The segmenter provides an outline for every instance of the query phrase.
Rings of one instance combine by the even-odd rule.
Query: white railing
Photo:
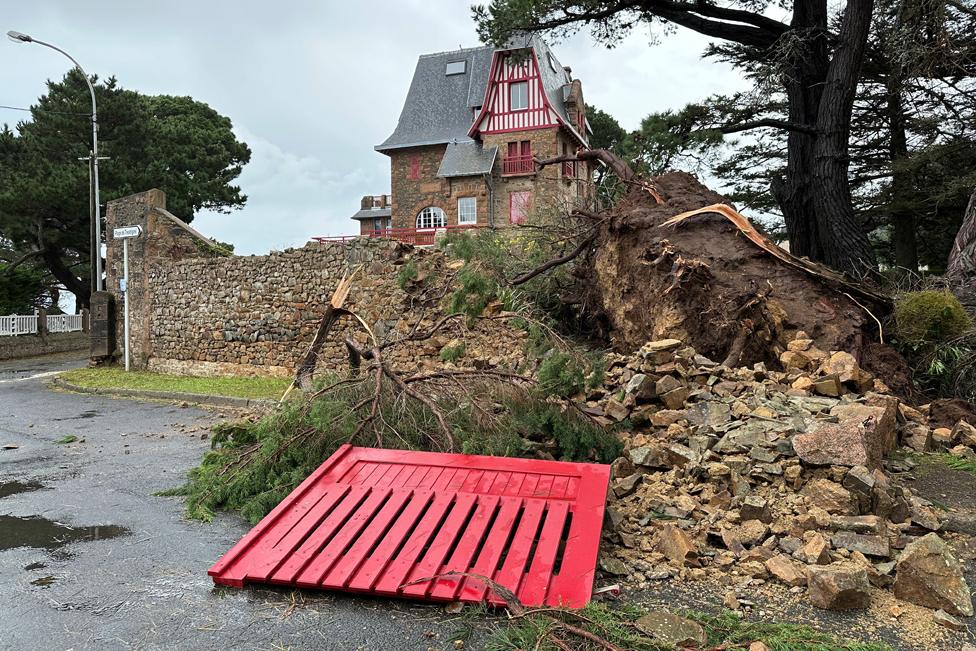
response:
[[[7,316],[0,316],[0,336],[11,336],[37,334],[38,330],[38,317],[34,315],[11,315]],[[70,315],[64,314],[60,315],[47,315],[47,332],[54,333],[73,332],[83,330],[83,316],[79,314]]]
[[[64,314],[60,315],[47,315],[47,328],[50,333],[81,331],[83,329],[82,314],[67,315],[69,314]]]
[[[9,316],[0,316],[0,336],[5,336],[29,334],[37,334],[37,315],[11,315]]]

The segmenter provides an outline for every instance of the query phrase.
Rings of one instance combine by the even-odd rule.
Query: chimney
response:
[[[371,208],[373,199],[372,196],[367,195],[367,196],[362,197],[361,202],[361,210],[367,210]]]
[[[564,66],[563,68],[569,80],[573,80],[572,73],[572,68],[569,66]]]

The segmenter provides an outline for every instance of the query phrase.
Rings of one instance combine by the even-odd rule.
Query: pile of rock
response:
[[[945,430],[929,427],[925,410],[902,404],[844,352],[820,352],[801,332],[783,356],[785,371],[772,371],[762,367],[730,369],[713,362],[675,340],[651,341],[633,356],[612,356],[603,387],[588,394],[585,409],[602,423],[622,425],[626,454],[613,463],[608,535],[615,544],[604,556],[604,571],[625,575],[636,585],[670,577],[701,578],[719,574],[742,586],[777,581],[806,594],[812,603],[825,609],[866,608],[871,587],[893,590],[898,598],[942,611],[947,623],[956,615],[974,615],[968,586],[950,547],[936,532],[945,528],[941,513],[928,501],[892,481],[885,465],[906,467],[912,460],[885,460],[900,444],[921,452],[942,445],[961,455],[975,455],[976,429],[964,422]]]

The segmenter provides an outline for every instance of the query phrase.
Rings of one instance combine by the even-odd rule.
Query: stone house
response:
[[[560,210],[592,201],[591,164],[573,161],[539,168],[533,160],[573,153],[588,146],[588,130],[581,84],[539,37],[525,36],[503,48],[479,47],[420,56],[397,126],[391,135],[374,149],[390,157],[392,195],[364,196],[361,208],[352,218],[360,222],[360,234],[377,235],[390,228],[400,239],[433,238],[433,229],[484,226],[497,227],[521,223],[533,212]]]

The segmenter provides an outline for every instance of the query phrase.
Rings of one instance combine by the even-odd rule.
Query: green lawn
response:
[[[251,399],[258,398],[278,399],[290,383],[290,379],[255,377],[196,377],[159,374],[141,371],[125,371],[115,367],[78,369],[63,373],[60,377],[70,383],[89,388],[116,389],[136,389],[225,396]]]

